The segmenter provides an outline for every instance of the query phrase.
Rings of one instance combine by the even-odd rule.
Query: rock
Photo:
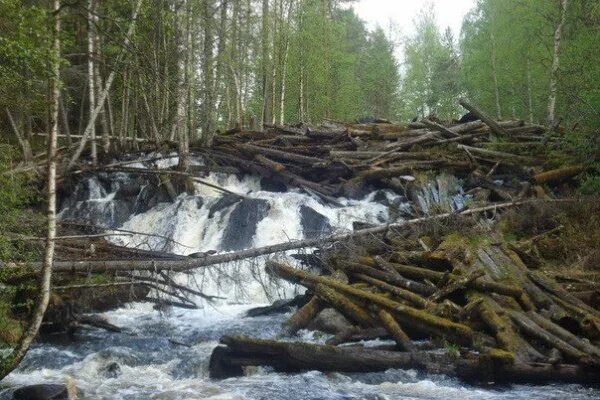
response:
[[[164,186],[158,186],[155,184],[148,184],[142,188],[134,202],[133,209],[133,214],[138,214],[146,212],[160,203],[167,203],[172,202],[168,194],[164,188]]]
[[[254,317],[277,314],[285,313],[291,310],[295,307],[300,307],[307,303],[309,299],[308,299],[306,295],[299,295],[291,299],[287,299],[277,300],[269,306],[252,308],[246,312],[246,317]]]
[[[107,378],[116,378],[121,375],[122,372],[120,366],[117,362],[111,362],[99,370],[99,373]]]
[[[301,205],[299,210],[301,219],[301,223],[304,235],[307,238],[311,238],[318,237],[330,233],[332,229],[327,218],[310,207],[303,205]]]
[[[384,205],[389,205],[389,200],[387,196],[386,191],[382,190],[378,190],[375,194],[373,198],[373,201],[377,202]]]
[[[211,218],[218,212],[222,210],[231,206],[241,200],[239,197],[232,195],[228,194],[224,194],[221,198],[210,207],[209,214],[209,218]]]
[[[339,312],[332,308],[326,308],[319,313],[311,322],[306,329],[322,331],[326,333],[335,334],[342,332],[346,332],[354,327],[353,325]]]
[[[287,186],[283,183],[279,181],[272,179],[264,177],[262,177],[260,181],[260,184],[261,190],[270,192],[283,193],[287,192]]]
[[[258,222],[266,216],[269,210],[269,205],[266,200],[258,199],[244,199],[236,205],[235,209],[231,212],[227,226],[224,231],[220,249],[226,251],[242,250],[250,247],[255,234]]]
[[[13,394],[13,400],[69,400],[69,396],[67,386],[60,384],[38,384],[23,387],[16,389]]]

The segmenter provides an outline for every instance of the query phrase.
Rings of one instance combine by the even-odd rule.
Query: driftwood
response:
[[[214,348],[209,365],[210,377],[219,379],[243,375],[243,368],[249,366],[270,366],[281,372],[296,372],[308,370],[351,372],[369,372],[384,371],[391,368],[408,368],[421,370],[432,373],[442,373],[469,381],[502,382],[550,382],[560,381],[578,383],[595,383],[600,376],[599,371],[576,365],[562,364],[561,365],[512,363],[504,357],[504,353],[499,350],[477,355],[468,353],[456,358],[451,355],[432,352],[402,352],[354,347],[340,347],[291,342],[281,342],[241,337],[225,337],[221,338],[221,346]]]

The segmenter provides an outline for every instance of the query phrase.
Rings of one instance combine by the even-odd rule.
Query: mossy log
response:
[[[535,361],[543,361],[547,358],[534,348],[519,335],[516,330],[510,319],[502,308],[492,299],[487,296],[471,293],[469,299],[477,302],[480,318],[494,335],[498,343],[501,348],[514,354],[517,359],[524,362]]]
[[[298,309],[288,320],[283,323],[283,333],[289,336],[296,334],[300,330],[306,328],[310,323],[324,307],[324,303],[317,297],[313,296],[306,304]]]
[[[473,337],[473,331],[468,326],[450,321],[450,320],[433,315],[425,311],[414,308],[394,301],[379,295],[355,288],[351,286],[327,277],[311,274],[294,268],[284,263],[273,261],[267,261],[267,266],[275,273],[284,279],[297,283],[308,282],[315,284],[323,284],[331,287],[345,294],[383,307],[395,315],[399,319],[401,323],[411,324],[413,328],[438,337],[445,337],[456,342],[468,345],[471,344]]]
[[[414,346],[411,340],[398,323],[391,313],[382,308],[377,308],[377,314],[381,323],[384,327],[394,339],[396,342],[398,347],[402,350],[411,352],[414,351]]]
[[[384,371],[391,368],[406,369],[415,369],[435,374],[444,374],[475,382],[522,382],[537,383],[562,381],[576,383],[594,383],[600,379],[600,370],[574,365],[553,365],[549,364],[512,362],[512,358],[504,352],[492,350],[483,354],[464,353],[458,357],[445,353],[420,351],[412,352],[401,352],[351,346],[340,347],[294,342],[281,342],[270,340],[226,336],[220,339],[222,346],[218,346],[214,349],[209,362],[209,374],[212,379],[221,379],[243,375],[245,366],[272,366],[276,371],[292,373],[308,370],[347,372],[371,372]]]
[[[368,312],[359,305],[351,300],[347,297],[340,294],[332,288],[322,284],[318,284],[313,287],[314,292],[318,297],[343,314],[348,319],[363,327],[373,327],[378,325],[376,321],[372,318]]]
[[[432,308],[434,304],[423,297],[410,291],[387,283],[367,275],[361,274],[352,274],[355,278],[370,284],[374,286],[390,293],[400,298],[408,301],[416,307],[423,309]]]
[[[570,359],[580,362],[587,357],[583,352],[565,342],[561,339],[550,333],[538,325],[522,313],[512,310],[508,310],[509,314],[511,318],[522,331],[527,334],[540,340],[552,348],[556,348],[558,350]]]

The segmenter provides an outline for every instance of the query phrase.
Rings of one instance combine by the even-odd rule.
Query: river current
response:
[[[390,370],[379,373],[355,374],[325,373],[314,371],[297,374],[280,374],[265,368],[255,368],[242,377],[216,381],[208,378],[208,362],[211,352],[222,335],[246,335],[263,338],[278,338],[281,324],[290,314],[249,318],[244,316],[248,309],[296,294],[300,289],[291,285],[274,281],[263,272],[261,259],[207,269],[175,278],[180,282],[196,286],[208,294],[227,297],[214,304],[195,299],[200,309],[171,308],[158,310],[149,303],[131,303],[119,309],[103,313],[109,322],[124,329],[120,334],[96,329],[80,331],[72,342],[50,337],[34,345],[21,365],[0,383],[0,400],[10,400],[13,388],[28,384],[73,382],[83,392],[82,399],[162,399],[166,400],[187,399],[267,399],[272,400],[333,399],[560,399],[579,400],[600,398],[600,390],[583,386],[558,384],[540,386],[518,385],[496,386],[470,386],[445,376],[424,375],[413,370]],[[461,208],[468,198],[453,177],[437,177],[422,185],[410,202],[406,197],[383,191],[372,193],[361,200],[338,199],[343,208],[325,204],[314,195],[296,190],[287,191],[277,190],[258,178],[211,173],[206,180],[245,196],[246,200],[230,203],[220,192],[198,184],[196,196],[182,195],[173,202],[148,196],[148,188],[155,189],[154,182],[122,173],[112,173],[105,176],[84,176],[71,195],[62,202],[60,218],[85,220],[105,227],[156,235],[113,236],[111,240],[117,244],[184,255],[211,250],[221,252],[266,245],[333,232],[351,231],[353,223],[382,224],[409,216],[412,211],[426,212],[434,203],[450,209]],[[133,164],[128,167],[149,168],[165,168],[178,162],[176,156],[156,161]],[[301,330],[299,337],[284,340],[302,340],[323,343],[329,336]]]

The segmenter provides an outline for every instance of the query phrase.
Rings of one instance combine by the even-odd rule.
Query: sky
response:
[[[439,27],[442,32],[448,27],[452,29],[455,39],[459,38],[460,30],[463,18],[469,10],[475,6],[476,0],[360,0],[352,6],[360,17],[366,21],[371,29],[378,24],[387,31],[391,21],[399,30],[400,35],[411,35],[414,31],[414,26],[413,22],[419,11],[424,8],[428,10],[434,9]]]

